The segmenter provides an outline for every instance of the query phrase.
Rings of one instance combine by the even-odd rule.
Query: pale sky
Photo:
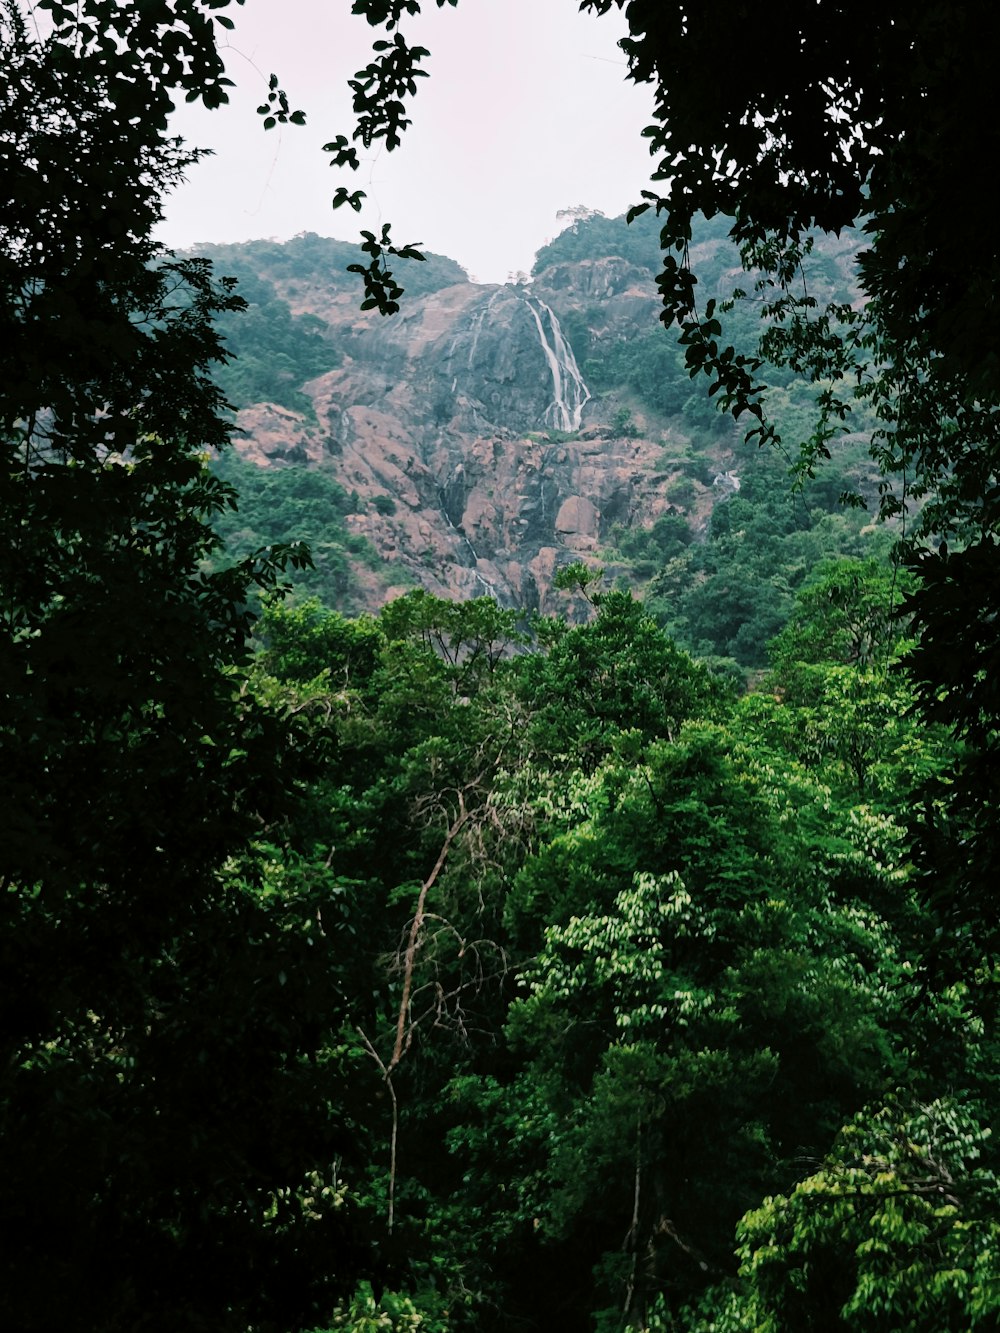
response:
[[[362,226],[374,231],[389,220],[396,242],[416,243],[454,258],[479,280],[503,282],[511,271],[530,270],[535,250],[565,226],[556,211],[580,203],[612,215],[623,212],[647,188],[652,164],[641,129],[651,121],[652,93],[625,81],[626,61],[616,42],[626,29],[617,11],[602,18],[578,13],[576,0],[461,0],[457,9],[425,0],[427,12],[402,24],[406,39],[431,49],[412,107],[413,123],[398,151],[373,153],[356,173],[333,171],[320,145],[353,128],[346,80],[369,60],[374,29],[350,13],[350,0],[247,0],[245,7],[227,9],[237,26],[228,37],[227,71],[236,84],[230,106],[209,114],[185,106],[173,126],[186,140],[216,150],[169,200],[159,238],[174,248],[261,238],[287,239],[305,230],[353,241]],[[254,108],[266,99],[267,77],[277,72],[293,107],[307,111],[307,127],[278,127],[266,133]],[[365,190],[369,200],[362,215],[329,204],[339,184]]]

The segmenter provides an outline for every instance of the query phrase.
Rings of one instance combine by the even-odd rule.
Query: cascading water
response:
[[[448,352],[449,365],[461,342],[467,340],[466,369],[471,371],[476,360],[481,333],[489,321],[495,304],[500,300],[512,298],[523,301],[531,315],[552,380],[552,399],[541,419],[548,426],[567,432],[579,431],[584,405],[592,398],[579,370],[574,354],[563,333],[557,316],[549,306],[538,298],[518,292],[515,296],[509,287],[496,290],[471,318],[465,334],[454,337]],[[452,380],[454,394],[456,381]]]
[[[545,423],[557,429],[568,432],[580,430],[584,405],[592,397],[582,378],[572,350],[566,341],[555,313],[541,300],[525,296],[524,300],[534,320],[541,345],[549,367],[553,383],[553,400],[544,414]],[[551,343],[545,332],[546,319],[551,333]]]
[[[466,368],[471,369],[473,365],[480,335],[483,326],[489,315],[491,309],[500,293],[494,292],[484,307],[474,316],[471,326],[471,343]]]

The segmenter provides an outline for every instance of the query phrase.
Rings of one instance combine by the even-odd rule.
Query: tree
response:
[[[773,16],[767,60],[747,61],[743,53],[758,38],[757,14],[737,5],[700,11],[619,0],[585,0],[597,13],[623,7],[632,33],[624,43],[633,79],[655,83],[659,100],[650,142],[669,190],[646,203],[664,216],[663,318],[680,326],[691,374],[706,373],[725,408],[757,418],[754,432],[763,441],[773,437],[757,375],[761,361],[727,349],[713,302],[700,311],[687,247],[694,212],[727,216],[770,323],[761,340],[762,355],[811,376],[820,386],[818,425],[798,464],[806,475],[829,453],[828,442],[859,401],[878,418],[872,449],[884,475],[882,513],[892,516],[917,506],[904,554],[918,581],[907,606],[919,639],[913,662],[923,708],[970,745],[943,787],[933,792],[933,832],[922,839],[929,892],[940,909],[942,929],[955,935],[976,922],[980,944],[996,945],[995,912],[986,886],[997,853],[995,763],[998,712],[988,682],[997,649],[995,623],[982,598],[996,583],[1000,493],[995,480],[1000,452],[1000,372],[992,333],[1000,283],[989,192],[980,185],[1000,146],[989,104],[989,73],[1000,50],[1000,16],[985,2],[950,10],[931,3],[882,6],[874,16],[854,1],[805,9],[790,4]],[[805,282],[813,232],[838,232],[860,226],[868,243],[857,264],[866,304],[819,307]],[[718,48],[719,25],[728,33],[725,53]]]
[[[766,713],[785,735],[785,747],[807,765],[823,771],[834,789],[850,784],[860,799],[887,805],[890,810],[909,800],[927,778],[941,770],[948,751],[943,730],[914,717],[916,696],[913,684],[903,668],[907,644],[900,608],[909,579],[906,570],[886,569],[879,560],[844,560],[822,563],[798,595],[789,623],[768,645],[773,668],[767,680],[774,697],[754,705],[761,721]]]
[[[811,376],[818,387],[818,424],[796,464],[799,476],[810,477],[856,405],[876,421],[873,450],[884,477],[880,509],[887,518],[910,512],[904,556],[917,581],[905,608],[919,643],[911,660],[922,708],[966,743],[940,787],[927,792],[925,823],[916,829],[916,844],[949,965],[989,999],[991,968],[975,971],[984,945],[995,951],[997,937],[991,872],[1000,842],[995,824],[998,716],[995,684],[1000,368],[993,348],[998,281],[992,198],[984,177],[997,156],[998,131],[990,104],[991,75],[1000,46],[1000,15],[982,0],[966,7],[893,3],[873,13],[856,0],[810,6],[783,4],[769,10],[765,39],[759,10],[737,3],[698,8],[642,0],[583,0],[593,12],[624,11],[631,31],[624,45],[634,79],[654,84],[658,107],[650,135],[664,188],[644,203],[662,218],[664,320],[679,329],[690,375],[708,377],[710,391],[727,411],[751,421],[751,439],[775,442],[761,380],[764,362]],[[750,274],[745,286],[766,318],[759,353],[727,345],[720,307],[701,303],[689,248],[694,213],[725,218]],[[357,8],[391,35],[357,87],[358,137],[398,141],[407,47],[397,31],[402,18],[420,8],[414,0],[363,0]],[[859,227],[868,243],[858,265],[864,304],[840,300],[821,307],[807,285],[816,235]],[[877,731],[863,698],[844,753],[859,785],[868,781],[869,755],[854,744]],[[944,1303],[929,1319],[979,1319],[981,1309]],[[797,1288],[792,1272],[772,1303],[776,1310]],[[830,699],[845,696],[829,669],[823,687]],[[806,1190],[801,1201],[804,1230],[815,1223]],[[861,654],[874,627],[863,628],[853,647]],[[564,885],[574,868],[568,858],[555,879]],[[945,1247],[965,1232],[944,1230]],[[763,58],[747,56],[767,41]]]
[[[901,967],[896,940],[876,914],[836,902],[820,859],[781,810],[783,793],[763,779],[764,759],[719,726],[687,723],[676,742],[653,742],[642,758],[611,756],[593,774],[564,777],[569,819],[521,868],[507,902],[516,956],[525,957],[518,995],[507,1014],[506,1037],[513,1057],[496,1074],[455,1080],[464,1115],[451,1139],[463,1162],[473,1248],[498,1252],[498,1270],[518,1272],[517,1289],[504,1300],[512,1316],[579,1327],[599,1308],[608,1327],[639,1326],[658,1292],[672,1306],[726,1272],[730,1234],[742,1203],[797,1177],[796,1159],[826,1143],[843,1115],[904,1064],[890,1032],[899,1015]]]
[[[0,943],[0,1223],[7,1238],[2,1261],[3,1323],[28,1330],[71,1325],[115,1329],[286,1327],[330,1309],[341,1285],[368,1264],[336,1169],[358,1140],[337,1062],[314,1060],[343,1008],[334,934],[309,940],[315,905],[305,892],[276,894],[246,852],[249,837],[282,814],[296,763],[278,718],[246,691],[250,592],[275,588],[291,549],[211,570],[205,564],[219,546],[210,523],[234,493],[207,469],[207,452],[224,447],[230,433],[211,368],[224,354],[212,320],[242,304],[204,262],[164,256],[149,238],[163,196],[195,155],[167,136],[164,117],[178,84],[215,103],[225,98],[222,72],[201,7],[23,6],[7,0],[0,10],[0,146],[8,201],[0,228],[0,330],[5,360],[0,392],[0,592],[0,785],[2,792]]]
[[[523,663],[517,690],[529,711],[529,742],[550,764],[593,769],[627,730],[640,745],[657,738],[674,736],[684,719],[720,706],[726,691],[709,673],[673,644],[628,591],[587,592],[595,576],[582,565],[572,565],[560,572],[563,587],[576,586],[597,608],[594,620],[572,628],[559,620],[536,625],[547,652],[534,654]]]
[[[1000,1232],[996,1219],[997,1181],[992,1167],[981,1160],[989,1133],[972,1109],[943,1098],[927,1105],[905,1105],[896,1100],[858,1114],[841,1132],[827,1160],[788,1195],[769,1198],[742,1219],[739,1228],[742,1290],[716,1290],[686,1327],[737,1333],[750,1327],[763,1333],[790,1333],[805,1328],[886,1333],[903,1328],[919,1333],[946,1328],[994,1329],[1000,1316]]]

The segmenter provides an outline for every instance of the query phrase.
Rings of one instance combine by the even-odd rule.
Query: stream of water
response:
[[[574,354],[563,334],[557,317],[550,307],[539,299],[525,296],[525,302],[534,320],[541,345],[551,373],[553,385],[553,400],[544,414],[545,423],[557,429],[568,432],[580,430],[584,406],[591,396],[579,370]],[[545,326],[547,322],[551,339],[546,335]]]

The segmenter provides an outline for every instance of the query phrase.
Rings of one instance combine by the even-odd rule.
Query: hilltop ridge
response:
[[[556,571],[582,558],[639,588],[658,572],[640,538],[671,525],[671,545],[704,538],[715,506],[738,492],[741,474],[775,464],[743,446],[740,425],[716,412],[689,376],[675,340],[660,324],[655,278],[659,255],[654,227],[598,217],[579,220],[541,251],[531,280],[501,285],[472,283],[454,261],[434,255],[399,274],[407,289],[401,313],[388,319],[358,309],[352,246],[307,234],[283,245],[259,242],[208,250],[220,272],[235,271],[252,309],[231,325],[237,358],[222,384],[238,408],[239,456],[267,472],[303,467],[341,488],[336,520],[345,533],[338,586],[347,609],[374,609],[411,585],[451,599],[489,594],[504,606],[545,613],[563,604],[551,594]],[[707,224],[699,243],[703,270],[722,296],[731,290],[738,264],[717,229]],[[812,280],[834,291],[846,288],[851,246],[818,256]],[[788,382],[775,388],[775,401],[792,419],[808,417],[807,395]],[[859,480],[864,471],[857,449],[851,457]],[[303,532],[315,545],[323,532]]]

